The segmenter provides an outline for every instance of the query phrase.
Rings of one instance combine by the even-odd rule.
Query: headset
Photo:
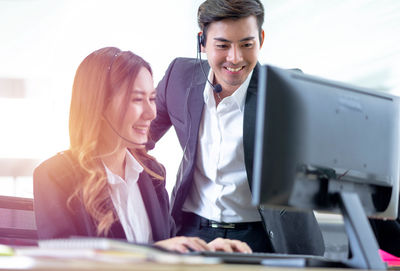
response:
[[[213,85],[210,81],[206,75],[202,65],[201,52],[201,46],[205,47],[205,38],[204,33],[197,35],[197,39],[198,43],[197,44],[198,46],[197,55],[200,60],[200,63],[199,63],[203,74],[207,81],[210,85],[214,91],[215,93],[219,95],[220,92],[222,92],[222,86],[219,84],[217,84]]]

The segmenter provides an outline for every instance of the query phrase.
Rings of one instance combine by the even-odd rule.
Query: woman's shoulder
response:
[[[40,171],[38,172],[47,171],[55,171],[60,172],[67,168],[68,163],[67,160],[69,156],[69,154],[68,156],[69,151],[61,151],[63,152],[58,152],[58,153],[42,162],[35,168],[35,172]]]
[[[68,149],[67,151],[63,151],[58,153],[52,157],[42,162],[39,166],[35,168],[33,175],[35,181],[39,181],[49,179],[60,180],[65,178],[72,177],[77,172],[78,164],[72,157],[71,153]]]
[[[145,166],[151,170],[155,173],[163,177],[165,177],[165,167],[160,163],[156,160],[151,159],[147,159],[147,160],[143,162]]]

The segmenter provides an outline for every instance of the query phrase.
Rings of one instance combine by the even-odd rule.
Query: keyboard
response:
[[[216,252],[208,251],[204,251],[200,252],[191,252],[187,254],[192,255],[197,255],[207,257],[214,257],[219,258],[222,262],[226,263],[243,264],[259,264],[271,266],[299,267],[346,267],[341,261],[333,260],[327,258],[322,256],[310,255],[285,254],[269,253],[262,253],[256,252],[248,254],[244,253],[232,252],[231,253],[227,252],[215,251]]]

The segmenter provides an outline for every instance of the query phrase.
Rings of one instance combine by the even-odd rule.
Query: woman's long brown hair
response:
[[[87,211],[93,219],[96,225],[98,235],[106,235],[112,224],[117,218],[110,203],[107,178],[101,158],[106,154],[98,151],[104,142],[102,135],[102,129],[105,124],[103,114],[108,104],[117,92],[125,90],[126,102],[121,108],[120,119],[125,115],[129,101],[129,86],[133,85],[139,71],[143,67],[152,72],[149,64],[140,57],[128,51],[123,51],[113,47],[106,47],[93,52],[84,59],[77,69],[74,80],[70,109],[69,125],[70,143],[70,149],[74,158],[78,161],[83,177],[79,182],[74,193],[68,198],[68,205],[75,196],[82,201]],[[131,152],[148,173],[155,179],[163,180],[164,171],[160,164],[160,175],[145,166],[144,161],[149,160],[156,160],[148,154],[145,149],[130,149]],[[128,81],[128,88],[121,88],[121,86]]]

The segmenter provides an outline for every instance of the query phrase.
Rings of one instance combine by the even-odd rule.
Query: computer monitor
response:
[[[345,262],[351,267],[380,269],[384,268],[377,252],[377,244],[366,216],[388,219],[396,219],[399,201],[399,111],[399,98],[389,94],[370,90],[309,75],[293,70],[287,70],[268,65],[260,66],[258,88],[253,176],[252,187],[253,205],[266,205],[272,208],[279,206],[342,213],[353,257]],[[365,239],[365,234],[370,235],[365,242],[357,238]],[[361,223],[353,221],[362,219]]]

